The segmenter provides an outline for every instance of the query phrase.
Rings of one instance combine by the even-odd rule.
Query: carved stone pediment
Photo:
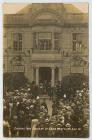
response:
[[[11,63],[13,65],[24,65],[24,59],[20,56],[16,56],[12,58]]]
[[[57,24],[58,23],[63,24],[64,22],[64,20],[61,14],[60,16],[59,13],[54,10],[50,9],[41,9],[37,11],[36,11],[30,15],[29,23],[31,23],[33,25],[42,23],[40,24]]]

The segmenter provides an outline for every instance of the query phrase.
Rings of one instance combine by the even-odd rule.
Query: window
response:
[[[34,39],[33,45],[34,43],[34,48],[37,49],[38,47],[38,33],[34,33],[33,36],[33,41]]]
[[[59,42],[59,34],[57,33],[53,33],[53,36],[52,33],[48,32],[41,32],[39,33],[35,33],[33,34],[33,38],[34,42],[33,40],[34,48],[34,49],[43,50],[52,50],[52,48],[55,49],[57,49],[59,45],[58,40]],[[53,43],[53,47],[52,45]]]
[[[77,33],[73,33],[73,40],[76,40],[77,38]]]
[[[77,42],[73,41],[73,51],[76,51],[76,43]]]
[[[34,48],[40,50],[50,50],[52,46],[52,34],[48,32],[42,32],[38,33],[34,33],[33,35],[34,41],[33,44],[34,42]]]
[[[73,41],[73,51],[80,52],[82,51],[82,38],[83,34],[81,33],[73,33],[73,37],[72,35]]]
[[[39,42],[38,40],[38,45],[40,50],[50,50],[52,47],[52,37],[51,33],[47,33],[49,32],[45,33],[39,33],[38,36]]]
[[[59,47],[59,33],[54,33],[54,45],[56,51]]]
[[[22,33],[14,33],[13,36],[13,47],[14,51],[22,51]]]

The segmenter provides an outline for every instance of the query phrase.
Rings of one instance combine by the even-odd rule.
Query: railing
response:
[[[25,53],[23,50],[19,51],[15,51],[15,50],[8,48],[10,49],[6,49],[4,52],[5,57],[6,56],[9,55],[24,55]]]
[[[33,53],[48,53],[46,54],[55,53],[59,53],[59,50],[41,50],[33,49]]]

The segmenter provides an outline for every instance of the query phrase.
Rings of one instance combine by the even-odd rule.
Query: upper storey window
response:
[[[50,50],[52,47],[52,38],[51,33],[39,33],[38,36],[39,39],[38,44],[40,50]]]
[[[13,50],[16,51],[22,51],[22,33],[14,33],[13,36]]]
[[[38,50],[50,50],[54,49],[54,50],[58,48],[58,33],[56,34],[57,33],[45,32],[41,32],[37,33],[34,33],[34,48]]]
[[[54,45],[56,51],[59,47],[59,33],[54,33]]]
[[[72,34],[73,44],[73,51],[78,52],[82,52],[82,47],[83,43],[82,40],[83,34],[81,33],[74,33]]]

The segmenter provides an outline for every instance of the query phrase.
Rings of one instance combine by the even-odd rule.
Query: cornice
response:
[[[10,24],[12,25],[8,24],[4,24],[3,27],[6,28],[30,28],[35,27],[39,26],[37,27],[42,26],[40,27],[45,26],[50,26],[63,27],[63,28],[68,27],[70,28],[75,27],[84,27],[88,28],[88,23],[76,23],[78,24],[74,23],[76,24],[72,23],[71,24],[69,23],[70,24],[66,23],[68,24],[63,24],[63,25],[59,23],[50,23],[52,24],[48,23],[43,23],[45,24],[41,23],[36,24],[38,23],[36,23],[32,25],[26,24]]]

